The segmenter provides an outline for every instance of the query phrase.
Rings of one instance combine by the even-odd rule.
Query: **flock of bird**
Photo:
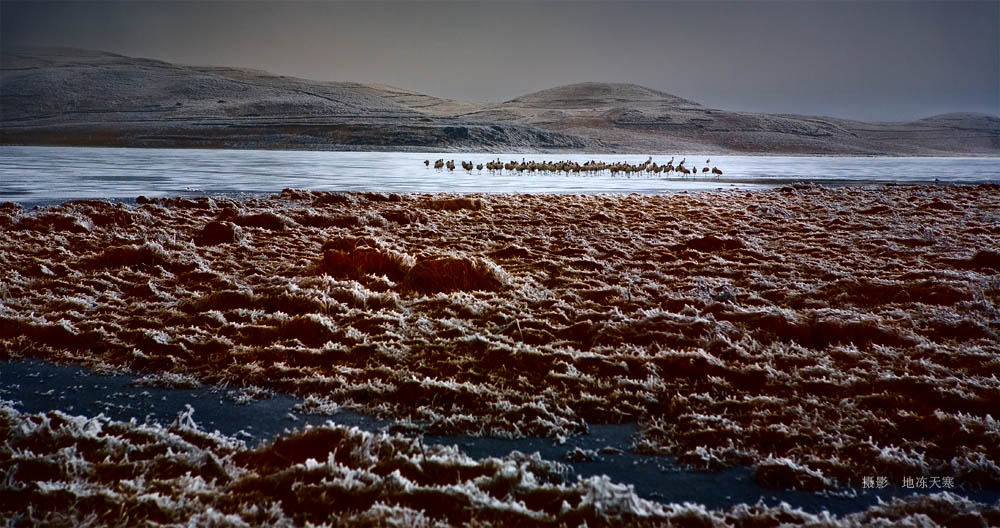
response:
[[[589,161],[582,164],[572,161],[526,161],[523,157],[521,162],[514,161],[504,162],[499,159],[485,163],[473,164],[473,162],[461,161],[461,167],[469,173],[473,170],[482,171],[484,168],[493,173],[506,171],[522,173],[527,172],[531,173],[535,172],[596,173],[608,172],[613,175],[624,174],[628,175],[640,173],[653,174],[667,174],[674,172],[682,176],[697,175],[699,171],[698,167],[689,168],[685,166],[686,158],[674,165],[674,157],[664,165],[656,164],[651,157],[645,162],[640,164],[630,164],[626,162],[609,163],[601,161]],[[454,171],[456,167],[454,160],[437,159],[433,164],[433,169]],[[716,167],[709,168],[710,158],[700,170],[702,174],[710,173],[719,178],[724,173]],[[424,160],[424,165],[431,168],[431,160]]]

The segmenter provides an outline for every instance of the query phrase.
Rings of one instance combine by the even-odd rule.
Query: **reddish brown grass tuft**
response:
[[[217,221],[212,221],[205,225],[205,226],[194,240],[195,244],[199,246],[208,246],[238,242],[242,240],[244,235],[241,228],[231,222]]]
[[[407,281],[414,289],[426,292],[480,291],[496,291],[502,288],[505,284],[502,273],[495,265],[481,259],[475,259],[448,257],[438,257],[418,260],[415,266],[410,270]]]
[[[996,409],[1000,407],[1000,284],[998,280],[1000,195],[985,187],[790,188],[784,192],[731,192],[644,196],[386,196],[288,191],[280,197],[236,202],[159,198],[137,208],[82,202],[29,211],[0,204],[0,283],[0,357],[26,355],[156,369],[213,380],[231,380],[330,399],[425,423],[430,431],[547,435],[581,432],[586,422],[639,421],[644,425],[638,448],[702,467],[760,463],[770,455],[783,462],[760,465],[759,479],[780,486],[814,487],[812,472],[840,485],[873,468],[898,483],[903,476],[931,474],[991,485],[1000,483],[1000,444],[994,442]],[[254,223],[242,241],[204,250],[192,244],[212,222]]]
[[[485,207],[482,199],[461,197],[462,198],[452,198],[431,200],[426,203],[427,208],[435,210],[457,211],[460,210],[481,210]]]
[[[336,249],[330,249],[325,252],[319,265],[317,271],[339,277],[347,276],[352,277],[357,277],[368,274],[373,275],[383,275],[394,280],[399,280],[412,268],[414,260],[411,256],[393,251],[362,247],[345,251]]]

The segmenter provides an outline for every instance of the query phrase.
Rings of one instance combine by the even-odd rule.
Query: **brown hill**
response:
[[[316,81],[280,76],[261,71],[227,67],[185,66],[94,51],[60,48],[37,48],[3,52],[0,64],[0,144],[40,144],[328,149],[467,150],[502,151],[529,150],[567,150],[601,152],[656,152],[867,154],[926,155],[1000,155],[1000,117],[977,114],[945,114],[907,123],[870,123],[826,117],[735,112],[708,108],[692,101],[635,84],[583,83],[550,88],[500,103],[456,101],[383,85]]]

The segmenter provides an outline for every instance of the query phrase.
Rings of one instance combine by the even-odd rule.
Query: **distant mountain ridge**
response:
[[[67,48],[29,48],[0,53],[0,144],[205,147],[249,148],[525,151],[764,153],[926,155],[1000,155],[1000,117],[965,113],[944,114],[908,123],[870,123],[826,117],[736,112],[707,108],[699,103],[645,87],[622,83],[581,83],[549,88],[498,103],[456,101],[382,85],[300,79],[243,68],[181,65],[102,52]]]
[[[555,105],[575,105],[580,102],[580,107],[589,107],[619,103],[652,102],[680,106],[702,106],[697,103],[669,94],[638,85],[626,83],[605,83],[589,82],[565,85],[542,90],[524,95],[506,102],[505,104],[514,105],[518,104],[525,105],[550,106]]]

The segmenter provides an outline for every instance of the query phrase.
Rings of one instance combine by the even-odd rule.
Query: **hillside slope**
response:
[[[607,146],[608,150],[624,152],[667,152],[690,151],[743,153],[946,155],[965,154],[1000,154],[1000,118],[981,114],[946,114],[908,123],[871,123],[826,117],[736,112],[709,108],[692,101],[632,84],[581,83],[544,90],[501,103],[476,105],[436,99],[400,98],[387,91],[372,92],[414,109],[502,123],[516,123],[588,138]]]
[[[708,108],[689,100],[633,84],[583,83],[546,89],[500,103],[456,101],[383,85],[314,81],[231,67],[186,66],[95,51],[59,48],[37,48],[4,52],[0,60],[0,144],[39,144],[324,149],[474,150],[495,151],[532,150],[566,150],[600,152],[664,152],[949,155],[963,154],[1000,155],[1000,117],[977,114],[946,114],[908,123],[869,123],[825,117],[737,112]]]
[[[595,147],[582,138],[514,123],[501,126],[424,113],[351,83],[320,82],[274,75],[260,71],[224,67],[184,66],[87,50],[43,48],[2,53],[0,61],[0,144],[31,144],[325,149],[380,148],[407,149],[479,149],[506,150],[545,147],[583,149]]]

